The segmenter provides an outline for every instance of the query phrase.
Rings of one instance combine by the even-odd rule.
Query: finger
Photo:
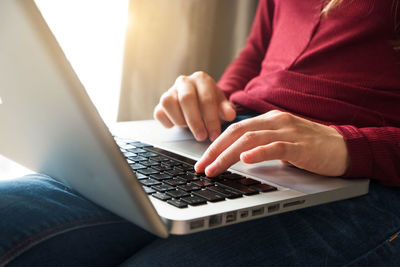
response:
[[[232,165],[240,160],[240,155],[244,152],[256,147],[287,138],[277,131],[266,130],[262,131],[247,132],[243,135],[236,141],[218,156],[216,160],[205,169],[206,175],[211,177],[215,176],[224,171]]]
[[[210,164],[225,150],[231,145],[247,131],[268,130],[275,130],[278,126],[274,120],[263,118],[261,115],[256,117],[244,120],[231,125],[212,143],[195,166],[197,172],[204,172],[205,168]]]
[[[187,124],[197,141],[202,141],[206,139],[208,135],[202,118],[199,106],[197,92],[194,84],[190,81],[186,79],[182,79],[176,83],[177,91],[179,103],[180,106]]]
[[[160,122],[164,127],[169,128],[173,127],[174,125],[169,119],[168,117],[160,105],[161,104],[158,104],[155,109],[153,114],[154,118]]]
[[[221,119],[225,121],[231,121],[235,119],[236,115],[236,111],[234,106],[230,101],[226,99],[225,95],[221,89],[217,88],[217,95],[219,106],[219,114]]]
[[[176,88],[171,88],[170,90],[164,93],[161,97],[160,102],[161,106],[163,109],[168,118],[173,124],[182,127],[188,126],[187,125],[183,115],[181,108],[180,108],[176,90],[174,89]]]
[[[218,104],[217,100],[215,83],[210,76],[201,76],[195,80],[199,99],[201,113],[209,136],[210,140],[213,141],[218,137],[221,132],[221,122],[219,116]]]
[[[236,117],[236,112],[235,108],[233,104],[227,100],[220,102],[220,116],[222,120],[227,121],[233,121]]]
[[[299,158],[300,152],[300,147],[297,143],[287,142],[277,141],[279,142],[274,142],[269,144],[257,147],[250,150],[242,153],[240,156],[241,161],[249,164],[254,163],[271,160],[282,160],[288,162],[295,162]]]

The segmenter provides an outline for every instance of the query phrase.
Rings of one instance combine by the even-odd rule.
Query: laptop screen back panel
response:
[[[50,31],[33,1],[21,0],[2,0],[0,4],[0,73],[0,120],[1,124],[0,139],[0,153],[18,162],[35,171],[46,174],[69,185],[96,203],[111,210],[119,215],[156,234],[164,237],[168,235],[166,227],[160,218],[123,157],[109,132],[94,107],[77,77]]]

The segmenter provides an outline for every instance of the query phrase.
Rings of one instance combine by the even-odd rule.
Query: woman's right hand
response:
[[[172,87],[160,97],[160,102],[156,107],[154,111],[154,118],[162,123],[163,127],[170,128],[176,125],[180,127],[188,127],[193,134],[196,140],[203,141],[208,137],[212,142],[221,134],[221,121],[232,121],[236,116],[236,112],[232,103],[228,101],[221,89],[217,85],[214,79],[204,72],[198,71],[189,76],[179,76]]]

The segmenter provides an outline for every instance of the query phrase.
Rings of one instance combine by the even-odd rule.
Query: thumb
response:
[[[217,89],[217,94],[219,105],[219,115],[222,120],[227,121],[233,121],[236,117],[236,113],[234,105],[226,98],[224,93],[218,86]]]
[[[236,112],[234,106],[231,102],[226,99],[222,101],[219,106],[220,114],[221,119],[225,121],[232,121],[234,120],[236,116]]]

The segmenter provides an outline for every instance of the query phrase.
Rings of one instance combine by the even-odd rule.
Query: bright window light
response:
[[[122,63],[124,42],[128,11],[128,0],[49,0],[35,0],[38,6],[62,48],[99,112],[103,119],[107,123],[116,122],[122,73]]]
[[[36,0],[37,4],[63,50],[100,113],[106,123],[116,122],[122,72],[122,62],[124,42],[128,10],[128,0]],[[22,166],[7,159],[0,155],[0,180],[18,177],[32,172]]]

